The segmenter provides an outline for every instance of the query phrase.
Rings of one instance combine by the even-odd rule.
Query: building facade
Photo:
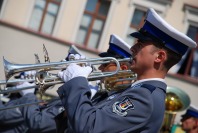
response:
[[[3,61],[3,57],[10,62],[21,64],[31,64],[35,63],[35,59],[34,54],[38,54],[42,62],[44,61],[43,52],[43,43],[46,46],[51,62],[56,62],[65,58],[71,45],[73,44],[79,48],[86,57],[91,58],[97,57],[98,53],[107,50],[109,39],[111,34],[116,34],[122,38],[132,46],[135,41],[129,37],[129,33],[137,31],[142,24],[146,12],[148,8],[152,8],[156,10],[158,14],[174,27],[180,31],[186,34],[198,43],[198,4],[197,0],[79,0],[0,0],[0,58],[0,79],[5,79]],[[182,61],[171,69],[166,79],[168,85],[182,89],[190,96],[192,104],[198,106],[198,55],[198,48],[189,50]],[[49,91],[49,94],[56,95],[56,89]]]

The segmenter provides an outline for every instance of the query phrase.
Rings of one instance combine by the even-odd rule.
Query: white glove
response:
[[[82,67],[74,63],[73,63],[69,65],[66,70],[58,72],[58,76],[65,82],[66,82],[76,77],[80,77],[81,76],[87,78],[92,71],[92,68],[88,66],[84,66]]]
[[[69,54],[67,58],[66,56],[66,58],[61,60],[62,61],[66,61],[79,60],[86,59],[86,57],[82,55],[76,54]]]
[[[29,93],[34,93],[35,92],[35,88],[30,88],[32,89],[25,89],[18,92],[22,95],[20,96],[23,96]],[[23,83],[16,86],[16,88],[21,88],[30,86],[34,86],[35,84],[34,83],[24,82]]]
[[[86,57],[82,55],[76,54],[70,54],[69,56],[69,60],[81,60],[86,59]]]
[[[96,85],[94,86],[90,81],[89,83],[89,87],[91,91],[91,98],[94,96],[99,89],[99,85],[96,80]]]
[[[23,79],[33,79],[35,77],[36,73],[36,71],[25,71],[23,76],[22,74],[20,78]]]

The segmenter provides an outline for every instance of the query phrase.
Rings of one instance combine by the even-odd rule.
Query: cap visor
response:
[[[104,53],[100,53],[99,56],[102,57],[114,57],[116,56],[107,52],[102,52]]]
[[[18,75],[13,77],[16,79],[18,79],[22,76]]]
[[[181,116],[181,121],[184,121],[192,117],[192,116],[186,114]]]
[[[136,32],[132,33],[129,35],[140,40],[148,41],[152,41],[152,39],[148,37],[145,36],[139,32]]]

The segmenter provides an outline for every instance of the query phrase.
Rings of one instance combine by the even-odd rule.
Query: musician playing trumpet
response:
[[[185,131],[187,132],[185,133],[198,133],[198,107],[196,107],[193,105],[191,105],[186,111],[186,113],[182,115],[181,123],[182,122],[181,128]]]
[[[58,93],[66,112],[68,119],[68,126],[66,133],[110,133],[108,132],[116,133],[120,132],[141,133],[158,133],[161,127],[165,110],[166,84],[164,79],[169,69],[174,65],[179,62],[189,47],[197,47],[196,43],[186,36],[182,34],[171,26],[160,17],[153,9],[149,9],[145,18],[145,22],[139,31],[131,34],[131,36],[137,38],[137,42],[131,47],[132,57],[133,59],[130,65],[131,70],[137,74],[137,80],[130,86],[122,91],[112,93],[98,100],[95,104],[89,99],[90,95],[87,78],[92,71],[92,67],[86,66],[82,67],[76,64],[72,64],[67,67],[67,69],[60,73],[60,78],[66,83],[58,89]],[[113,48],[120,54],[125,53],[121,46],[117,48],[114,44]]]
[[[42,133],[49,132],[47,133],[53,132],[51,133],[58,132],[64,132],[65,128],[67,131],[67,124],[62,124],[62,122],[67,122],[67,115],[64,111],[64,109],[60,100],[61,99],[54,99],[54,100],[48,103],[42,104],[43,105],[36,104],[29,106],[19,107],[18,110],[19,111],[18,115],[19,119],[15,119],[15,121],[21,119],[22,121],[21,125],[26,124],[24,125],[25,129],[21,129],[24,131],[25,130],[28,132],[37,132]],[[20,91],[21,94],[23,94],[23,97],[19,99],[17,104],[22,103],[30,103],[38,101],[38,98],[34,94],[32,90],[34,90],[34,88],[30,89]],[[119,55],[116,50],[111,50],[111,57],[114,57],[119,59],[122,58],[129,57],[131,56],[130,51],[130,46],[127,44],[123,45],[127,51],[128,52],[123,52],[127,55]],[[94,85],[89,82],[88,86],[89,86],[91,94],[92,95],[88,98],[92,98],[95,94],[95,92],[99,90],[99,86],[98,85]],[[117,36],[113,35],[110,39],[110,43],[114,43],[119,46],[119,45],[122,46],[123,44],[114,41],[116,40],[123,41]],[[71,57],[75,58],[72,60],[78,60],[85,59],[85,57],[81,55],[77,54],[74,54],[76,55],[70,53],[69,58]],[[97,95],[92,100],[96,102],[99,98],[101,98],[107,94],[105,91],[105,94],[101,93],[97,93]],[[106,69],[109,69],[109,71],[114,71],[116,67],[114,63],[108,63],[112,65],[107,65]],[[28,86],[33,85],[27,82],[25,82],[17,86],[19,88]],[[32,77],[28,74],[24,73],[17,76],[23,79],[27,77]],[[128,64],[123,62],[121,66],[122,69],[126,71]],[[16,111],[16,109],[9,109],[11,110],[6,110],[9,115],[12,111]],[[104,65],[101,65],[100,68],[101,71],[108,71],[104,69],[103,70]],[[101,53],[99,56],[102,57],[108,57],[104,55],[106,53]],[[112,83],[112,87],[115,86],[117,82]],[[8,128],[11,130],[3,130],[6,131],[15,130],[12,128]],[[5,122],[9,122],[5,119],[1,119]],[[126,81],[130,83],[131,80]],[[110,53],[108,52],[107,52],[108,55]],[[119,81],[122,82],[126,82],[124,81]],[[32,72],[27,72],[30,73]],[[129,84],[124,84],[127,85]]]
[[[17,133],[26,132],[28,129],[27,123],[25,121],[19,108],[15,108],[13,109],[1,110],[0,113],[0,132],[3,133]],[[9,97],[9,101],[6,103],[2,103],[1,99],[0,102],[0,108],[9,107],[10,107],[14,106],[18,104],[23,104],[27,102],[23,99],[26,97],[32,96],[32,94],[34,98],[35,94],[35,88],[29,88],[31,89],[21,90],[18,92],[16,92],[9,94],[8,99]],[[17,79],[31,78],[31,76],[34,76],[35,72],[36,71],[30,71],[26,72],[22,72],[17,76],[14,77]],[[33,83],[32,83],[25,82],[21,83],[13,86],[16,86],[16,88],[21,87],[32,86],[35,84]]]

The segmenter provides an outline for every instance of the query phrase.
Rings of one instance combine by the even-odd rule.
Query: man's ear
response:
[[[156,57],[155,62],[161,62],[165,60],[166,60],[167,56],[166,52],[162,50],[158,51],[158,53],[156,55]]]
[[[196,122],[197,127],[198,125],[198,118],[195,118]]]
[[[120,68],[121,66],[121,70],[128,70],[128,66],[125,64],[121,64]]]

